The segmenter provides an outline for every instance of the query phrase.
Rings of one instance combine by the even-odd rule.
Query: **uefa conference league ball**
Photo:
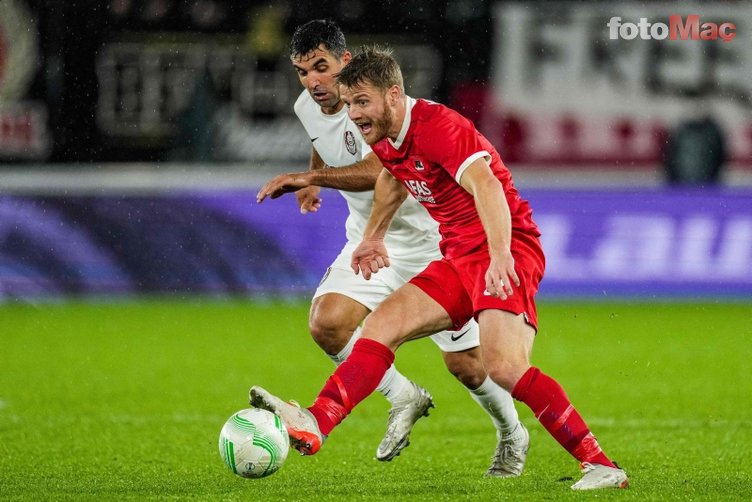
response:
[[[219,435],[219,446],[220,454],[227,467],[236,474],[245,478],[261,478],[272,474],[280,469],[287,457],[289,450],[289,438],[285,427],[278,416],[269,411],[255,408],[241,410],[231,416],[224,425]]]

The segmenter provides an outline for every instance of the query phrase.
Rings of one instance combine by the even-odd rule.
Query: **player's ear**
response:
[[[387,92],[388,97],[389,95],[390,104],[394,107],[400,99],[402,95],[402,91],[400,87],[396,85],[391,86]]]
[[[343,65],[345,65],[349,63],[351,61],[352,57],[352,53],[348,50],[346,50],[343,54],[342,58],[341,58]]]
[[[340,98],[342,98],[342,95],[348,90],[346,86],[345,85],[340,83],[336,83],[337,89],[340,95]],[[350,104],[348,103],[346,102],[346,104]]]

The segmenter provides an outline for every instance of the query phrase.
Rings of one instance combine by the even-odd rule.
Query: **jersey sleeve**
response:
[[[488,163],[491,159],[491,154],[482,143],[480,135],[471,122],[463,117],[444,108],[440,114],[437,110],[436,117],[431,120],[429,127],[430,133],[424,138],[423,147],[430,160],[440,165],[459,183],[466,168],[476,160],[484,157]]]

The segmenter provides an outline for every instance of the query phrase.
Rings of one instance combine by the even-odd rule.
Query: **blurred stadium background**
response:
[[[385,42],[394,46],[405,71],[409,94],[439,100],[464,112],[497,145],[543,230],[549,265],[541,297],[752,298],[752,55],[752,6],[745,2],[496,2],[488,0],[343,1],[117,0],[102,1],[4,0],[0,7],[0,303],[76,297],[105,298],[142,294],[307,297],[341,244],[345,205],[335,193],[327,195],[322,213],[301,218],[291,197],[255,205],[254,191],[273,174],[306,168],[310,146],[291,109],[301,89],[287,57],[287,43],[295,25],[320,16],[340,21],[352,49],[363,43]],[[635,23],[642,17],[663,23],[675,12],[700,15],[704,21],[735,22],[737,37],[729,41],[610,40],[606,24],[613,15]]]
[[[306,169],[310,144],[291,107],[301,89],[287,57],[287,43],[296,24],[326,16],[340,22],[352,48],[379,41],[393,45],[405,71],[409,95],[438,99],[464,112],[497,145],[543,232],[548,269],[539,294],[543,338],[536,348],[535,360],[562,381],[601,439],[631,474],[632,490],[603,497],[661,500],[752,500],[749,338],[752,332],[752,3],[744,1],[662,2],[613,1],[369,0],[0,0],[0,500],[183,498],[221,500],[321,499],[538,500],[566,492],[577,467],[519,405],[534,444],[524,475],[511,486],[480,478],[494,445],[487,418],[447,374],[432,343],[423,340],[400,349],[399,367],[429,385],[439,407],[415,432],[410,452],[391,464],[368,461],[383,429],[387,403],[378,398],[367,400],[316,458],[289,458],[289,467],[262,483],[247,483],[226,473],[216,450],[217,433],[229,414],[246,405],[247,387],[257,383],[305,403],[332,366],[306,334],[308,299],[344,240],[345,204],[336,192],[326,193],[320,213],[300,216],[293,196],[255,204],[256,190],[274,174]],[[730,41],[609,40],[607,20],[666,22],[670,14],[699,14],[704,22],[735,22],[737,36]]]

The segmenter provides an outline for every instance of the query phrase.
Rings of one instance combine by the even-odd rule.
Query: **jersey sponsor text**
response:
[[[415,180],[404,180],[405,184],[410,191],[416,199],[420,202],[427,202],[435,204],[436,202],[431,191],[427,185],[427,181]]]

